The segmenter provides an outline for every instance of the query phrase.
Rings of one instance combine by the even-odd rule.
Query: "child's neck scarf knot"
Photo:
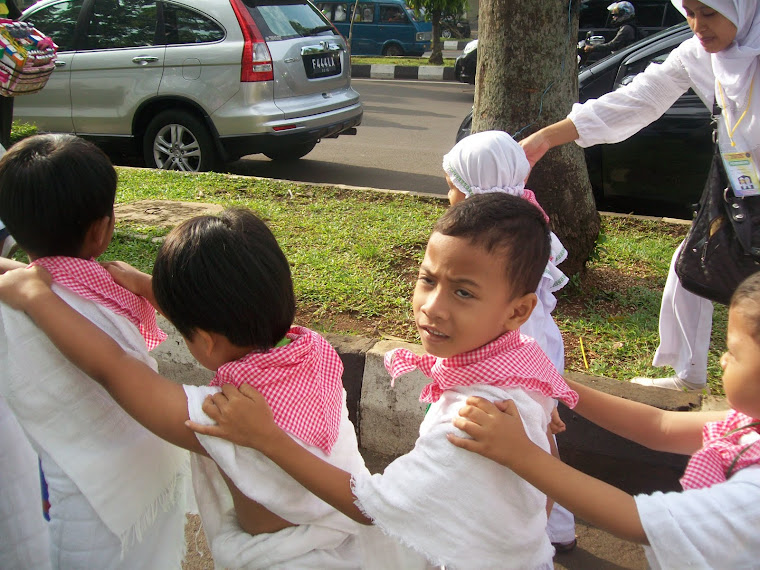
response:
[[[392,386],[396,378],[417,368],[433,381],[425,386],[420,396],[420,401],[431,403],[436,402],[446,390],[459,386],[463,387],[480,384],[508,387],[512,386],[539,392],[544,396],[559,399],[572,408],[578,401],[578,394],[571,390],[540,348],[534,339],[520,334],[519,330],[507,332],[491,342],[475,350],[448,358],[440,358],[427,354],[419,356],[406,349],[396,349],[386,354],[385,365],[392,378]]]

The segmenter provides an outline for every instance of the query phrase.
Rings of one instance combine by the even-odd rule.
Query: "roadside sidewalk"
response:
[[[413,66],[405,66],[386,64],[351,64],[351,78],[388,79],[423,80],[436,81],[456,81],[453,66],[431,66],[427,65]],[[461,51],[470,40],[464,41],[443,41],[443,50]],[[422,57],[428,57],[428,52]]]

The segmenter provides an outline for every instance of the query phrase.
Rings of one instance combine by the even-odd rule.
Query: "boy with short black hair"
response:
[[[386,354],[386,365],[394,379],[416,367],[432,379],[419,399],[431,403],[414,450],[391,463],[382,474],[343,471],[299,451],[276,426],[263,398],[247,385],[239,391],[229,388],[207,400],[203,408],[219,426],[190,426],[200,433],[222,437],[260,450],[312,492],[359,522],[376,525],[398,542],[424,555],[429,564],[466,568],[485,567],[551,569],[553,551],[546,533],[546,497],[507,469],[449,445],[446,434],[455,430],[450,422],[469,395],[478,395],[490,400],[512,399],[522,412],[530,439],[545,451],[549,449],[546,431],[555,397],[572,406],[577,399],[532,338],[520,335],[519,328],[535,307],[535,290],[549,256],[549,230],[541,212],[527,201],[504,193],[477,195],[450,208],[434,227],[421,265],[413,299],[414,318],[427,355],[418,356],[403,348]]]
[[[186,453],[160,440],[132,419],[88,377],[71,365],[25,315],[0,303],[0,353],[6,356],[0,371],[0,392],[20,423],[41,460],[50,495],[51,560],[54,568],[179,568],[184,554]],[[0,161],[0,216],[36,265],[47,268],[53,275],[55,292],[76,310],[93,320],[105,333],[136,358],[155,369],[156,363],[147,353],[165,337],[156,324],[154,309],[144,300],[117,285],[94,259],[103,253],[111,240],[117,175],[107,156],[92,144],[71,135],[39,135],[15,144]],[[16,261],[2,260],[0,272],[16,267]]]

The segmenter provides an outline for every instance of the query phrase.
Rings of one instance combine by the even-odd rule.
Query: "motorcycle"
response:
[[[592,52],[585,51],[585,46],[592,46],[602,44],[606,41],[605,37],[600,35],[595,35],[590,31],[588,31],[585,38],[579,41],[577,47],[577,58],[579,69],[583,68],[590,63],[588,60]]]

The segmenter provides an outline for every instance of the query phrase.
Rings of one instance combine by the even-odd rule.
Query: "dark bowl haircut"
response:
[[[0,161],[0,217],[10,233],[23,249],[37,257],[54,256],[79,256],[87,232],[93,223],[106,216],[112,216],[117,183],[117,174],[108,157],[94,144],[72,135],[60,134],[49,134],[30,137],[13,145]]]
[[[186,221],[171,231],[158,252],[153,271],[153,290],[158,306],[184,337],[192,339],[196,329],[221,334],[237,346],[268,350],[283,338],[292,324],[295,314],[295,299],[289,264],[274,236],[265,223],[248,210],[234,209],[224,211],[220,216],[200,216]]]
[[[474,195],[448,209],[435,225],[433,231],[449,236],[466,238],[474,245],[482,247],[489,253],[500,253],[504,260],[505,273],[515,296],[535,292],[550,256],[550,230],[541,211],[525,199],[504,193],[495,192]]]

